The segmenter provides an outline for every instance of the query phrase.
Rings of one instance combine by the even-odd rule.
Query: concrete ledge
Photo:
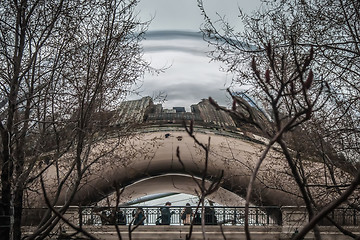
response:
[[[132,233],[132,239],[136,240],[139,239],[186,239],[186,235],[189,231],[189,226],[141,226]],[[280,239],[281,226],[276,226],[274,227],[251,227],[250,229],[253,239],[265,240]],[[223,226],[223,230],[227,240],[239,240],[246,239],[243,227],[235,226]],[[106,230],[100,226],[97,230],[96,228],[87,229],[91,232],[98,237],[102,239],[118,239],[117,233],[115,232],[115,228],[110,229],[111,226],[106,226],[110,232],[100,232]],[[206,236],[208,240],[214,240],[223,239],[221,231],[220,226],[205,226]],[[203,239],[201,226],[194,226],[191,239],[197,240],[198,239]],[[121,225],[120,230],[122,233],[122,239],[128,239],[128,228]]]
[[[153,240],[162,239],[170,239],[175,240],[185,239],[186,235],[189,231],[189,226],[145,226],[147,225],[138,227],[132,234],[132,240],[145,239]],[[287,240],[291,238],[291,233],[284,234],[282,231],[282,226],[272,226],[268,227],[258,226],[250,226],[250,231],[252,239],[261,240]],[[119,239],[114,226],[85,226],[84,229],[101,239],[108,240],[117,240]],[[344,235],[334,227],[320,227],[321,235],[323,240],[349,240],[353,238]],[[243,226],[222,226],[227,240],[245,240],[246,238]],[[220,226],[205,226],[206,235],[207,239],[214,240],[223,239]],[[191,240],[198,240],[203,239],[201,226],[194,226]],[[125,240],[129,239],[128,234],[128,226],[119,226],[122,238]],[[360,235],[360,227],[356,226],[346,227],[346,229],[352,231],[356,234]],[[313,233],[309,233],[305,238],[307,240],[314,239]],[[31,232],[32,228],[24,228],[24,234]],[[74,233],[74,231],[67,229],[68,234]]]

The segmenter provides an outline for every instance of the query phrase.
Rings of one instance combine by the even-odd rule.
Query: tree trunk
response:
[[[12,232],[13,232],[13,240],[21,240],[21,224],[22,216],[23,198],[23,190],[22,185],[16,189],[14,199],[14,220]]]
[[[8,145],[9,147],[9,140],[8,142],[7,132],[3,131],[2,137],[3,149],[2,154],[1,183],[1,191],[0,214],[0,236],[4,237],[4,239],[10,239],[10,225],[11,205],[11,182],[9,178],[12,175],[13,169],[12,161],[10,161],[9,150]]]

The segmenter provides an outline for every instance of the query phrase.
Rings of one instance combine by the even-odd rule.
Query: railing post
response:
[[[237,223],[237,208],[234,208],[234,215],[233,224],[231,225],[236,225]]]
[[[81,206],[78,206],[78,213],[79,225],[80,229],[83,225],[83,221],[82,208]]]
[[[290,239],[296,231],[299,231],[308,221],[308,214],[305,206],[283,206],[282,208],[281,206],[282,218],[282,237]]]
[[[225,208],[222,208],[223,217],[223,221],[224,223],[228,221],[227,214],[225,213],[227,213]]]
[[[260,224],[259,223],[259,218],[258,220],[259,214],[257,207],[255,210],[256,217],[255,215],[256,221],[256,225]]]

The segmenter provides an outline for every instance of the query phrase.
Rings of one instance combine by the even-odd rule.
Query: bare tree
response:
[[[58,188],[50,194],[50,201],[52,206],[59,204],[58,198],[66,185],[72,191],[58,212],[62,215],[71,203],[84,176],[94,163],[111,152],[111,148],[102,151],[94,157],[90,157],[96,142],[106,135],[97,134],[108,123],[117,121],[106,114],[114,109],[129,88],[148,68],[148,64],[142,60],[142,49],[139,43],[146,28],[147,23],[141,23],[136,17],[134,9],[138,1],[75,1],[61,0],[48,2],[47,1],[1,1],[0,34],[1,51],[0,88],[2,95],[0,131],[1,131],[1,202],[0,211],[6,218],[1,218],[2,234],[10,239],[20,239],[23,203],[32,202],[31,195],[27,189],[37,192],[41,191],[39,179],[40,175],[46,177],[48,171],[54,168]],[[30,239],[42,239],[52,230],[60,218],[56,214],[44,220]],[[9,217],[14,219],[11,227]],[[14,209],[13,216],[10,209]]]
[[[197,206],[195,210],[195,215],[198,211],[201,207],[201,221],[203,240],[207,239],[206,237],[205,224],[205,201],[207,197],[218,190],[223,180],[224,170],[220,170],[219,174],[216,176],[210,175],[208,172],[209,163],[210,145],[211,139],[209,136],[207,144],[205,144],[199,141],[194,134],[194,129],[193,124],[195,122],[191,121],[189,126],[186,125],[185,121],[183,121],[184,127],[188,135],[194,140],[195,144],[201,148],[204,152],[204,168],[201,175],[201,180],[197,179],[194,173],[188,171],[186,166],[184,162],[182,161],[180,153],[180,149],[181,148],[177,147],[176,155],[183,168],[184,171],[191,175],[192,178],[198,188],[198,192],[196,189],[197,196],[199,197],[199,201]],[[190,225],[189,232],[186,236],[186,239],[191,239],[193,228],[195,218],[193,218]],[[207,181],[210,180],[210,184],[207,187]],[[223,234],[222,227],[221,229]]]
[[[202,1],[198,1],[205,18],[204,38],[216,48],[211,54],[212,58],[226,63],[229,71],[236,74],[235,83],[251,86],[247,92],[255,98],[257,102],[262,104],[263,111],[269,113],[270,121],[264,116],[260,119],[243,100],[233,95],[234,105],[231,114],[239,121],[253,124],[270,138],[270,143],[275,142],[279,144],[293,176],[298,186],[309,214],[309,222],[295,239],[301,239],[310,229],[314,229],[316,238],[320,240],[320,235],[316,228],[316,223],[336,207],[344,203],[357,208],[358,200],[355,193],[359,184],[359,153],[358,142],[358,97],[359,84],[358,80],[359,38],[359,1],[327,1],[296,1],[291,3],[284,1],[265,1],[267,7],[250,16],[240,13],[241,19],[245,26],[245,32],[237,32],[230,23],[221,18],[216,22],[209,18],[203,6]],[[303,166],[304,160],[308,156],[316,157],[316,161],[324,163],[324,172],[328,171],[322,178],[331,180],[317,184],[311,183]],[[345,184],[341,184],[333,170],[339,167],[354,177]],[[318,201],[315,188],[328,195],[328,205]],[[334,223],[343,233],[355,238],[356,236]],[[325,189],[336,189],[335,195]],[[251,194],[251,182],[248,189],[248,195]],[[248,240],[251,234],[246,229]],[[302,149],[306,149],[310,153],[306,154]],[[256,177],[256,167],[252,180]],[[261,164],[261,158],[257,166]]]
[[[37,75],[31,73],[37,71],[36,67],[39,60],[40,51],[55,30],[55,25],[64,7],[64,1],[58,1],[52,5],[53,11],[49,12],[50,6],[37,3],[29,3],[26,1],[17,2],[1,1],[1,43],[2,47],[1,58],[2,63],[1,76],[1,88],[4,105],[2,106],[1,129],[2,152],[1,157],[2,161],[1,172],[2,194],[1,211],[6,216],[1,224],[4,227],[2,235],[9,237],[13,235],[14,239],[20,239],[20,225],[23,199],[23,191],[27,173],[24,169],[26,148],[25,150],[26,137],[32,124],[29,120],[32,116],[31,108],[34,106],[34,97],[38,95],[40,90],[44,88]],[[14,210],[14,215],[13,233],[10,232],[10,218],[12,206]],[[44,14],[39,13],[44,10]],[[36,33],[32,29],[36,28]]]

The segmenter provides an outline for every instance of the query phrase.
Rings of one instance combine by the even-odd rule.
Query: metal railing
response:
[[[117,224],[122,225],[128,225],[134,218],[133,214],[138,207],[119,207],[117,213],[113,207],[92,207],[84,207],[73,209],[73,218],[75,222],[84,225],[100,226]],[[205,213],[205,224],[244,225],[245,207],[208,207]],[[249,224],[253,226],[272,226],[281,225],[281,209],[278,207],[250,207],[249,212]],[[360,211],[355,208],[338,208],[331,212],[328,216],[339,225],[346,226],[360,226]],[[25,208],[23,213],[22,226],[37,226],[48,209],[46,208]],[[142,207],[145,218],[144,225],[155,225],[161,214],[160,208],[164,206],[148,206]],[[170,220],[170,225],[182,225],[181,214],[185,206],[171,206],[170,211],[172,212]],[[318,224],[321,226],[330,226],[334,224],[324,217]],[[192,218],[196,216],[194,205],[192,208],[193,212]],[[199,219],[194,223],[199,224]],[[200,209],[197,214],[201,214]],[[4,216],[8,218],[9,216]]]
[[[333,221],[342,226],[359,226],[360,224],[360,211],[356,209],[352,208],[338,208],[333,210],[329,215],[328,213],[328,217],[332,219]],[[325,218],[323,218],[319,223],[319,225],[324,226],[330,226],[334,224],[329,220],[330,219]]]
[[[135,220],[137,207],[119,207],[115,213],[115,208],[91,207],[81,207],[81,219],[82,225],[94,225],[96,226],[117,224],[122,225],[127,225]],[[245,207],[205,207],[205,225],[212,225],[223,224],[226,225],[244,225]],[[249,212],[249,224],[253,226],[281,225],[281,217],[280,208],[276,207],[263,207],[259,208],[255,207],[250,207]],[[147,206],[142,208],[141,206],[144,217],[143,225],[156,225],[161,224],[161,208],[164,206]],[[171,206],[170,209],[171,214],[170,225],[182,225],[181,214],[185,206]],[[201,210],[195,211],[196,207],[192,207],[192,211],[193,213],[191,219],[195,218],[194,220],[194,224],[201,224]]]

